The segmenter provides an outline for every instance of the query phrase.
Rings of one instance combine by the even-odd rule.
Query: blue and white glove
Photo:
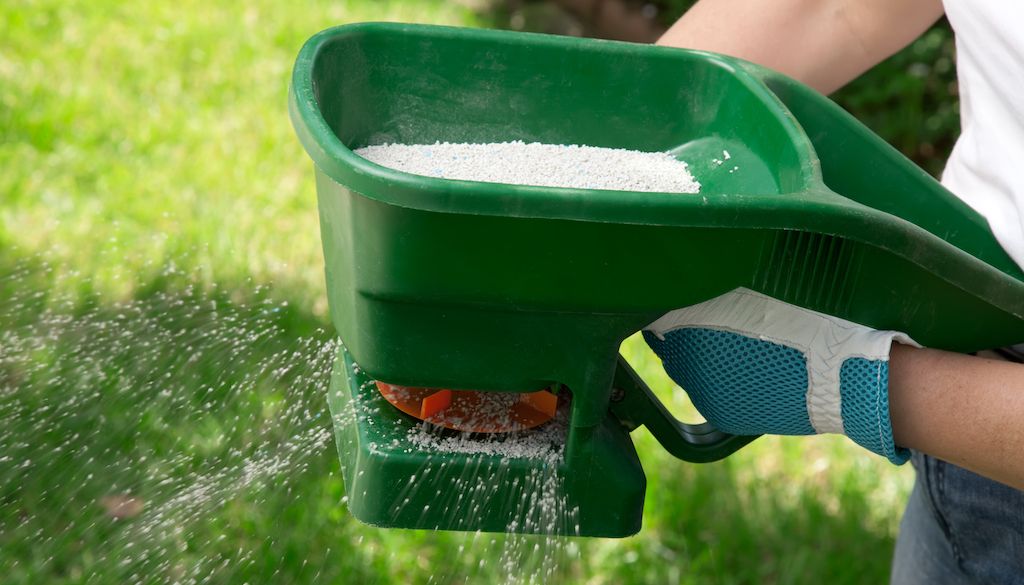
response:
[[[673,380],[686,390],[699,412],[718,429],[737,435],[843,433],[861,446],[901,465],[910,453],[894,444],[889,412],[888,387],[888,360],[892,342],[920,347],[904,333],[875,330],[844,320],[805,309],[741,288],[697,305],[673,311],[646,327],[643,334]]]

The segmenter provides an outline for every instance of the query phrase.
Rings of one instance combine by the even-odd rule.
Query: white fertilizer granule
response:
[[[409,430],[406,439],[416,450],[443,453],[461,453],[488,456],[496,456],[503,459],[524,459],[543,460],[553,464],[561,460],[568,430],[569,412],[568,403],[561,403],[553,419],[536,428],[506,433],[477,433],[448,431],[427,423],[417,425]],[[507,394],[513,398],[517,395]]]
[[[412,446],[419,450],[441,453],[459,453],[494,456],[504,459],[530,459],[556,462],[561,459],[567,430],[567,424],[563,417],[538,428],[511,434],[502,434],[444,433],[437,428],[427,424],[417,425],[410,430],[406,438]]]
[[[700,183],[690,174],[687,164],[664,152],[648,152],[575,145],[559,145],[515,141],[489,144],[441,143],[422,145],[386,144],[361,148],[355,151],[359,156],[380,165],[413,174],[441,178],[524,185],[646,192],[699,193]]]

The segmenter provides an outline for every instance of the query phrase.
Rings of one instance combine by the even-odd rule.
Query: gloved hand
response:
[[[888,388],[888,360],[892,341],[920,347],[904,333],[874,330],[854,323],[791,305],[741,287],[709,301],[668,313],[644,329],[644,336],[673,380],[686,390],[699,412],[719,430],[738,435],[770,434],[801,435],[820,433],[843,433],[860,445],[900,465],[907,460],[910,452],[894,445],[889,413]]]

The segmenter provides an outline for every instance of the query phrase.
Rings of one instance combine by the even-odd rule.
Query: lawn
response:
[[[292,134],[285,107],[291,62],[305,38],[326,26],[361,20],[393,20],[488,26],[470,3],[417,0],[337,0],[297,6],[278,2],[80,2],[16,0],[0,7],[0,298],[0,580],[10,584],[86,583],[492,583],[521,576],[576,583],[875,583],[885,581],[901,507],[914,476],[837,438],[761,439],[723,462],[697,466],[672,460],[642,429],[634,435],[649,480],[644,530],[623,540],[572,539],[545,560],[525,553],[537,539],[375,529],[355,522],[346,512],[324,395],[334,340],[327,317],[311,164]],[[671,386],[641,341],[633,337],[622,350],[676,410],[692,417],[680,390]],[[510,575],[503,558],[522,563]]]

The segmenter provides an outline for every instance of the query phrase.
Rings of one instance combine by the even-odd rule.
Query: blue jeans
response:
[[[914,453],[912,461],[917,471],[917,479],[905,511],[897,541],[891,577],[891,585],[1024,584],[1024,493],[956,466],[920,453]]]

